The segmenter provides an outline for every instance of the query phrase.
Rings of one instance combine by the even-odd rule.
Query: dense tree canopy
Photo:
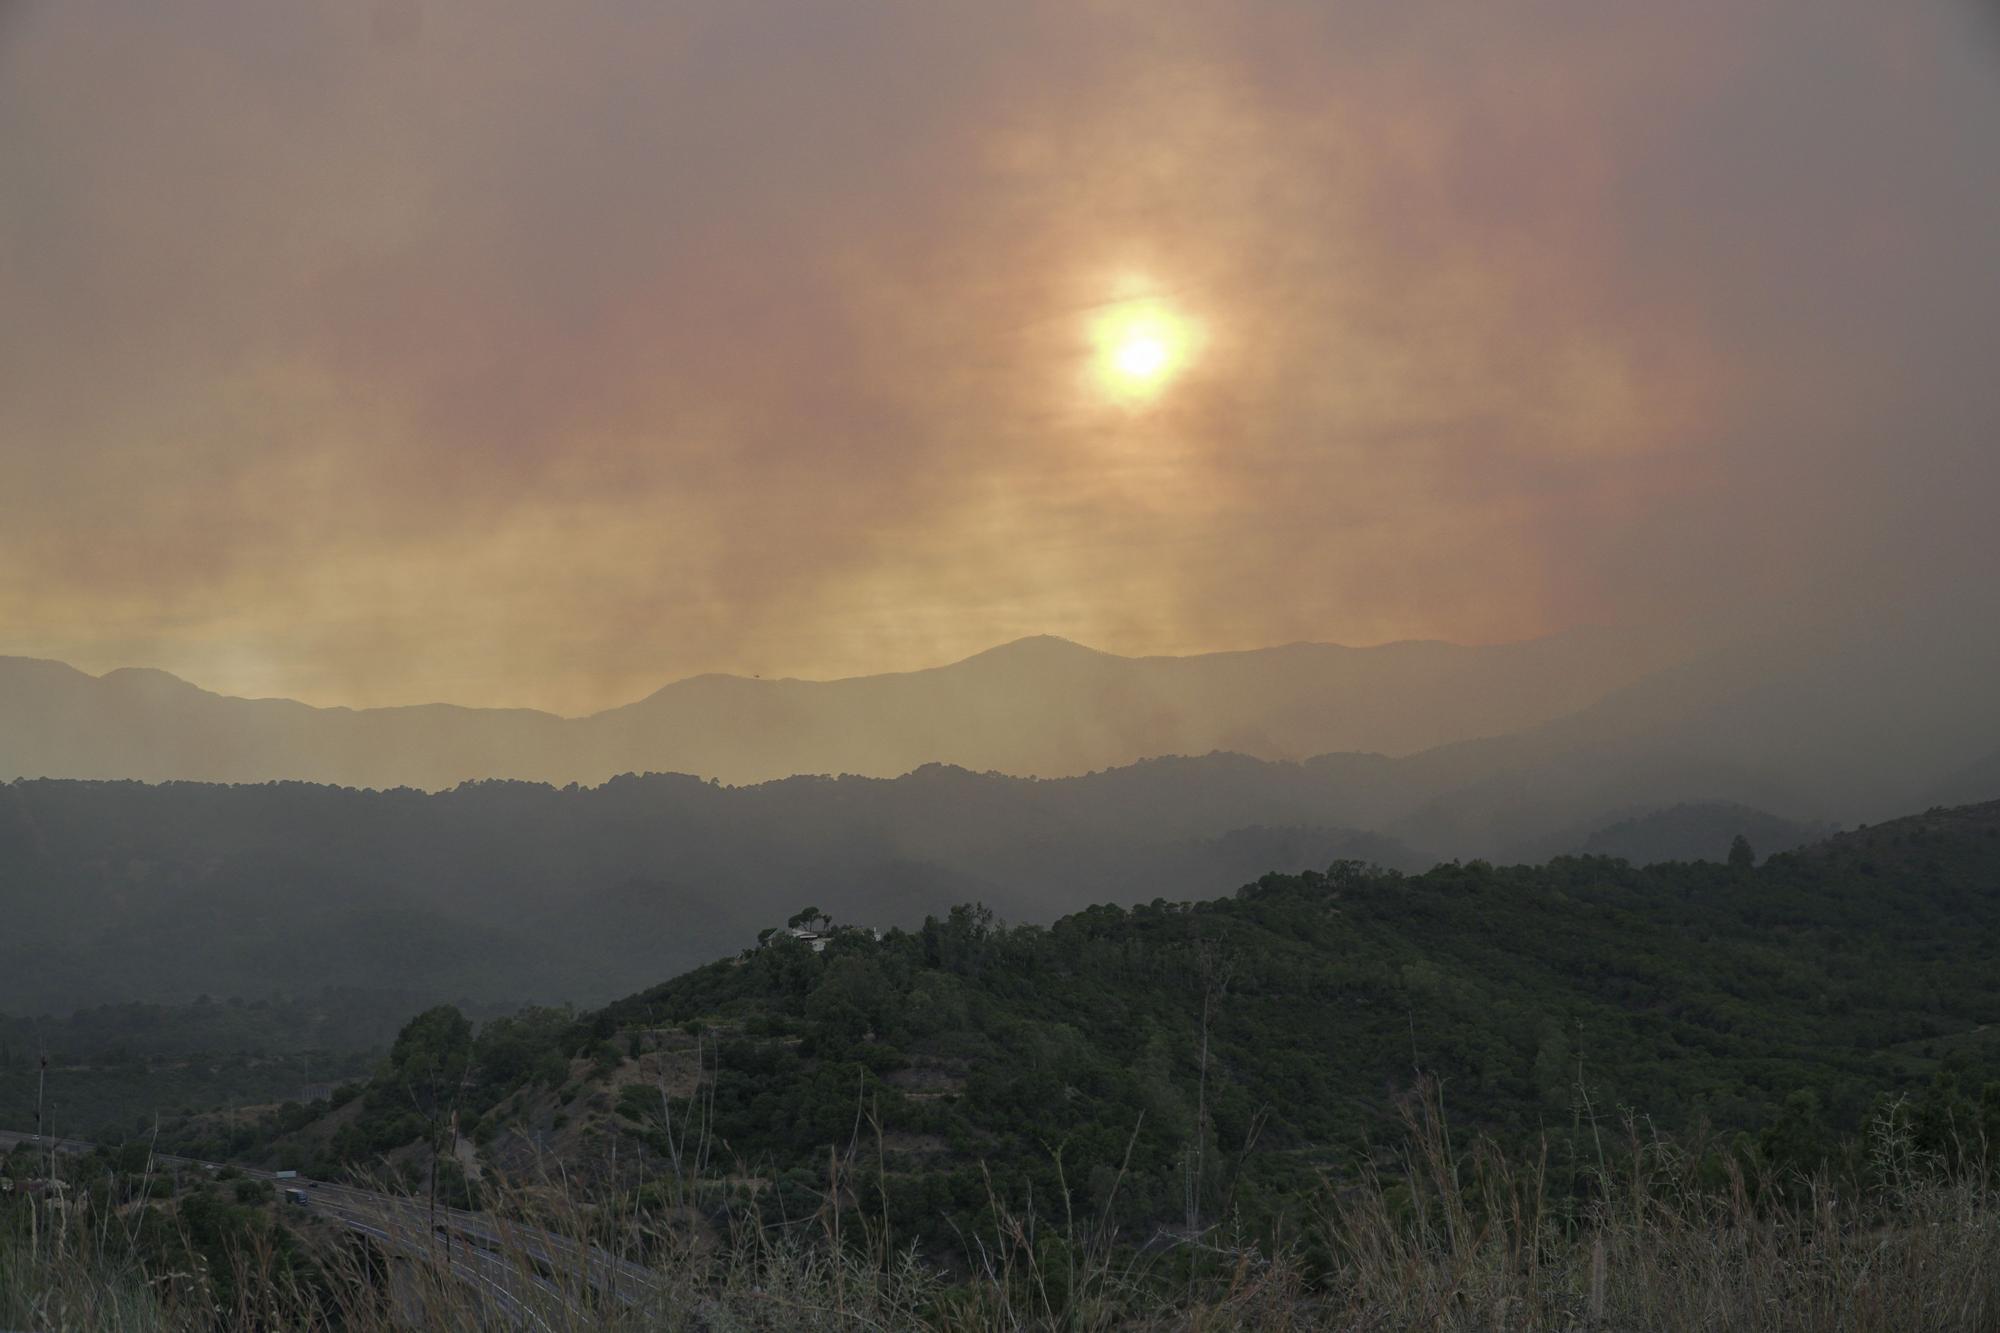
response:
[[[786,935],[584,1017],[489,1024],[474,1053],[469,1107],[489,1137],[589,1120],[595,1134],[631,1138],[624,1161],[669,1152],[671,1100],[639,1081],[645,1059],[694,1046],[716,1152],[774,1180],[763,1207],[803,1207],[829,1150],[851,1151],[867,1121],[885,1133],[871,1178],[903,1216],[972,1216],[996,1199],[1067,1199],[1074,1208],[1111,1206],[1132,1227],[1280,1210],[1291,1182],[1350,1167],[1385,1136],[1397,1096],[1423,1073],[1440,1079],[1446,1108],[1463,1124],[1517,1143],[1628,1113],[1701,1141],[1713,1131],[1767,1162],[1806,1164],[1835,1152],[1885,1096],[1911,1094],[1935,1142],[2000,1115],[2000,972],[2000,805],[1929,813],[1747,867],[1698,862],[1641,868],[1606,858],[1563,858],[1532,868],[1459,863],[1410,877],[1347,861],[1301,876],[1272,875],[1214,902],[1090,908],[1045,927],[1007,927],[972,905],[886,935],[834,925],[819,952]],[[427,1013],[397,1045],[418,1052],[451,1023]],[[336,1152],[381,1152],[401,1130],[381,1123]],[[593,1088],[625,1088],[604,1110],[592,1113]],[[380,1078],[368,1097],[394,1102]]]

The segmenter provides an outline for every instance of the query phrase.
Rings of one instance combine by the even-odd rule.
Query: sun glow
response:
[[[1138,300],[1120,303],[1102,312],[1093,325],[1092,340],[1096,349],[1095,374],[1101,385],[1117,397],[1132,402],[1155,397],[1184,367],[1193,343],[1192,332],[1187,321],[1158,301]]]

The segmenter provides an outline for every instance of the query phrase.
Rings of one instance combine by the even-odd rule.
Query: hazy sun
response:
[[[1102,385],[1118,397],[1130,400],[1150,398],[1164,388],[1184,366],[1193,340],[1188,322],[1161,303],[1147,299],[1120,303],[1098,314],[1091,334],[1096,350],[1096,374]]]

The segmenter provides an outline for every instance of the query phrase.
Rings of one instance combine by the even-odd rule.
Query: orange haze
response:
[[[436,698],[584,712],[703,669],[822,676],[922,666],[1044,631],[1124,653],[1179,653],[1298,640],[1513,639],[1587,622],[1664,623],[1827,590],[1882,563],[1989,558],[2000,335],[2000,78],[1973,5],[1819,0],[1557,3],[827,5],[822,3],[150,3],[21,5],[0,17],[0,652],[167,668],[218,690],[362,705]],[[1171,312],[1169,341],[1122,353],[1150,379],[1134,393],[1102,374],[1104,312],[1123,302]]]

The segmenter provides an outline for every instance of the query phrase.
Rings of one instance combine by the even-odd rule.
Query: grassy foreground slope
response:
[[[267,1152],[319,1172],[403,1162],[455,1110],[489,1179],[532,1173],[549,1153],[641,1204],[699,1197],[717,1217],[739,1206],[746,1181],[764,1218],[809,1217],[826,1194],[829,1154],[860,1162],[857,1186],[940,1250],[999,1206],[1110,1215],[1129,1235],[1205,1226],[1221,1218],[1272,1227],[1319,1172],[1350,1172],[1390,1130],[1396,1093],[1433,1074],[1456,1122],[1522,1145],[1628,1109],[1721,1159],[1807,1167],[1835,1157],[1885,1095],[1916,1093],[1936,1141],[2000,1124],[2000,821],[2000,804],[1929,812],[1753,865],[1700,863],[1635,868],[1614,859],[1564,858],[1539,867],[1448,866],[1410,877],[1342,863],[1325,874],[1269,877],[1215,902],[1088,909],[1045,927],[1004,928],[973,907],[909,931],[829,930],[823,953],[787,936],[577,1019],[544,1013],[472,1028],[447,1009],[413,1022],[374,1081],[327,1115],[292,1114]],[[255,1148],[243,1133],[201,1151]]]

